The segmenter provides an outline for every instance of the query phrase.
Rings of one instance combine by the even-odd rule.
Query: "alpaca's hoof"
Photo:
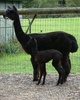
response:
[[[42,83],[42,85],[45,85],[45,83]]]
[[[43,80],[42,85],[45,85],[45,81],[44,82]]]
[[[57,86],[61,83],[61,79],[59,78],[56,85]]]
[[[60,83],[62,85],[64,82],[63,78]]]
[[[39,85],[40,83],[39,82],[35,85]]]
[[[66,80],[68,79],[64,79],[64,82],[68,81]]]
[[[60,85],[59,84],[59,82],[57,82],[56,86]]]
[[[38,79],[34,78],[33,81],[34,83],[34,81],[38,81]]]
[[[63,80],[60,84],[62,85],[64,83]]]

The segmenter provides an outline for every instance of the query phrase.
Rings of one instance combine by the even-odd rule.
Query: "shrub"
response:
[[[10,43],[3,43],[2,46],[1,53],[13,54],[21,52],[21,50],[20,46],[18,42],[11,41]]]

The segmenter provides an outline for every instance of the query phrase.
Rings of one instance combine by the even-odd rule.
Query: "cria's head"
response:
[[[29,41],[29,44],[30,46],[35,48],[36,46],[37,48],[37,40],[35,38],[31,38]]]

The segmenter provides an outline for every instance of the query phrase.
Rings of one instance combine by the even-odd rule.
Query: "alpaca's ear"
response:
[[[8,9],[12,9],[10,8],[12,7],[8,6],[7,5]]]
[[[13,5],[13,9],[17,12],[17,8]]]

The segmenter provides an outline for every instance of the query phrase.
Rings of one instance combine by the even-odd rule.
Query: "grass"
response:
[[[80,37],[79,39],[80,35],[80,18],[78,17],[74,18],[52,18],[42,19],[44,18],[39,19],[35,19],[34,24],[33,22],[31,29],[33,34],[35,32],[37,33],[41,31],[42,29],[42,32],[59,31],[64,31],[69,33],[75,36],[78,42],[78,45],[80,45],[80,39],[79,41]],[[4,55],[0,57],[0,73],[32,73],[33,70],[32,67],[30,60],[30,55],[27,55],[27,54],[23,52],[24,53],[12,54],[4,54]],[[75,53],[71,53],[70,56],[72,64],[72,66],[71,73],[80,73],[80,60],[79,62],[80,56],[80,49],[77,49],[79,50]],[[56,70],[52,67],[51,62],[51,60],[48,64],[47,62],[47,72],[50,73],[56,73]],[[27,20],[23,20],[23,22],[22,20],[23,26],[29,23],[28,22]],[[23,27],[23,30],[26,31],[26,29],[27,28]]]
[[[32,65],[30,61],[30,55],[28,55],[25,53],[21,53],[19,54],[15,55],[17,54],[7,54],[9,55],[5,54],[4,53],[3,57],[0,58],[0,73],[32,73],[33,72]],[[79,57],[76,56],[76,52],[75,54],[71,54],[72,67],[71,72],[74,73],[80,73],[80,67],[79,64],[80,66],[79,61]],[[47,72],[50,73],[56,73],[56,71],[52,65],[51,64],[51,60],[48,64],[47,62]]]
[[[76,34],[77,36],[78,32],[80,35],[80,29],[79,31],[80,27],[80,23],[78,22],[80,22],[80,18],[79,17],[76,17],[72,18],[50,18],[42,19],[44,18],[38,19],[40,18],[35,19],[33,23],[31,29],[33,34],[34,33],[36,32],[37,33],[41,32],[41,29],[44,34],[44,32],[57,31],[64,31],[72,34]],[[28,24],[28,20],[25,20],[24,18],[23,22],[23,26],[27,25],[25,26],[27,26]],[[27,28],[25,27],[23,27],[23,29],[25,32]]]
[[[5,54],[4,53],[3,57],[1,57],[0,62],[0,72],[4,73],[2,72],[7,73],[11,73],[14,72],[12,73],[17,72],[23,72],[21,73],[25,72],[23,73],[28,72],[32,72],[32,70],[30,60],[30,56],[24,53],[19,53],[21,54],[18,53],[16,57],[16,54],[7,54],[9,55]]]

